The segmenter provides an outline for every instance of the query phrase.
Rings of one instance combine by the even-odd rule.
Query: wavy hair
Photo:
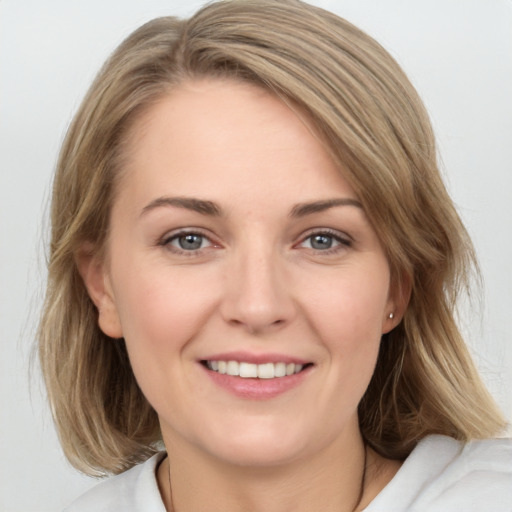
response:
[[[386,458],[404,459],[420,439],[435,432],[463,440],[493,436],[505,426],[503,418],[478,376],[454,319],[457,296],[466,288],[476,263],[471,242],[439,175],[433,131],[420,98],[400,67],[376,41],[346,21],[326,11],[295,0],[229,0],[209,4],[185,21],[168,16],[150,21],[127,38],[108,59],[89,90],[68,131],[60,153],[53,186],[47,292],[38,335],[40,361],[54,418],[65,454],[73,465],[87,474],[119,473],[154,454],[161,437],[157,415],[141,392],[134,377],[123,340],[111,340],[98,328],[98,315],[78,272],[75,254],[85,242],[101,252],[108,237],[110,211],[126,153],[126,133],[142,112],[184,81],[204,77],[218,77],[246,81],[263,87],[308,116],[361,202],[386,251],[394,281],[407,280],[411,287],[410,302],[400,325],[383,337],[375,372],[359,407],[360,428],[367,443]]]

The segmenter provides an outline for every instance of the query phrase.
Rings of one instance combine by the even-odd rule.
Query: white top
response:
[[[421,441],[406,460],[395,476],[367,507],[364,512],[512,512],[512,439],[503,439],[476,441],[464,444],[444,436],[429,436]],[[162,452],[154,456],[144,463],[99,484],[87,492],[63,512],[166,512],[158,490],[155,469],[166,454]]]

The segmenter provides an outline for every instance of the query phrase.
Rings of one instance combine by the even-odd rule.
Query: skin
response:
[[[136,380],[159,416],[165,445],[171,456],[159,466],[158,479],[164,503],[171,510],[169,478],[172,474],[172,500],[177,510],[249,510],[254,511],[353,510],[359,497],[364,463],[364,448],[358,426],[357,407],[373,373],[382,334],[397,326],[406,304],[399,303],[383,248],[354,193],[310,126],[277,98],[254,86],[231,81],[205,80],[184,83],[143,114],[129,133],[131,150],[113,206],[106,259],[83,255],[78,265],[99,314],[100,328],[111,337],[125,339]],[[299,384],[271,399],[257,400],[238,396],[216,385],[200,361],[215,354],[237,350],[255,354],[285,354],[311,363]],[[368,449],[365,491],[360,507],[366,506],[400,467]],[[213,202],[220,215],[197,211],[182,198]],[[185,233],[194,234],[199,250],[180,247]],[[318,211],[299,211],[298,204],[314,202]],[[335,199],[349,203],[328,207],[317,204]]]

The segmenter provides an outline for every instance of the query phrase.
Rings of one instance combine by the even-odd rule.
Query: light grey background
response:
[[[65,462],[56,437],[37,371],[29,371],[29,359],[44,280],[44,242],[47,232],[46,216],[52,172],[63,134],[86,89],[105,57],[122,39],[143,22],[158,15],[190,15],[202,1],[172,0],[96,0],[80,1],[0,0],[0,346],[0,512],[34,512],[57,511],[95,482],[79,475]],[[448,186],[475,241],[485,280],[485,300],[481,311],[466,312],[463,319],[468,340],[485,380],[510,419],[512,415],[512,348],[510,328],[512,313],[512,60],[512,1],[506,0],[319,0],[314,2],[340,14],[372,34],[397,58],[418,88],[433,119]]]

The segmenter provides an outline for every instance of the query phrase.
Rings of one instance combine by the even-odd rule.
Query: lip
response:
[[[277,363],[282,362],[288,364],[292,363],[296,364],[305,365],[312,362],[307,360],[287,355],[275,353],[263,353],[259,354],[240,351],[235,351],[233,352],[217,353],[203,358],[200,360],[207,361],[228,361],[247,362],[253,364]]]
[[[241,399],[262,401],[271,399],[279,396],[300,386],[308,377],[312,369],[313,365],[309,365],[300,372],[292,375],[271,379],[245,378],[223,374],[208,369],[201,361],[231,361],[246,362],[254,364],[275,363],[279,362],[306,365],[312,362],[303,359],[274,353],[258,354],[243,352],[231,352],[227,353],[220,353],[209,356],[198,362],[201,368],[211,380],[216,385],[227,391],[231,394]]]

